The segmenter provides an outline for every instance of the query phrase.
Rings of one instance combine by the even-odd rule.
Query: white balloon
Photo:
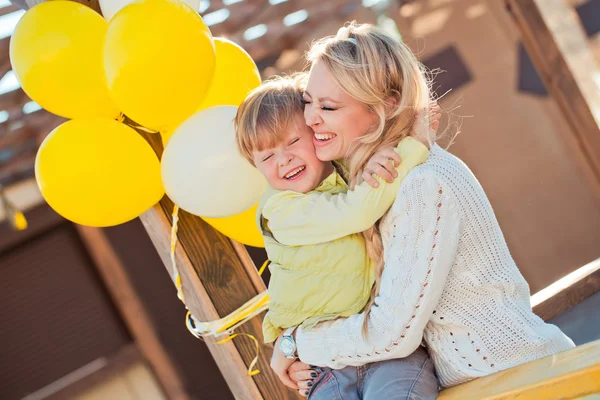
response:
[[[109,22],[115,14],[124,7],[129,4],[137,0],[99,0],[101,10],[104,17]],[[200,0],[181,0],[182,2],[187,4],[196,11],[199,11],[200,5]]]
[[[248,209],[258,202],[266,187],[266,181],[256,168],[240,155],[236,146],[233,121],[238,107],[230,106],[218,106],[202,110],[189,118],[176,129],[163,153],[161,164],[163,184],[169,197],[183,209],[198,216],[214,218],[225,217],[240,213]]]

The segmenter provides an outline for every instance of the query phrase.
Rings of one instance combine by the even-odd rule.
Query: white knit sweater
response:
[[[380,292],[369,316],[367,341],[361,333],[364,314],[322,323],[310,330],[299,328],[296,335],[299,357],[305,363],[339,369],[349,365],[361,365],[386,359],[406,357],[416,350],[424,338],[434,362],[441,386],[452,386],[573,347],[573,342],[555,326],[544,322],[531,311],[529,287],[513,261],[491,206],[480,184],[464,163],[435,144],[427,161],[410,172],[402,184],[395,202],[382,223],[385,264]]]

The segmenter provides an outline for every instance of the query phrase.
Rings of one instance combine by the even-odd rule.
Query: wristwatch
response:
[[[292,334],[296,327],[295,326],[287,329],[284,333],[280,342],[280,349],[287,359],[288,358],[293,359],[297,358],[296,350],[297,350],[296,344],[294,338]]]

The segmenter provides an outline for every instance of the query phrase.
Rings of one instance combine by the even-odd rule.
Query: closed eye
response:
[[[324,111],[335,111],[336,109],[328,107],[323,106],[320,108]]]
[[[268,161],[273,155],[274,154],[270,154],[266,156],[262,159],[262,162]]]
[[[294,143],[298,142],[300,138],[296,138],[292,140],[289,144],[289,145],[293,145]]]

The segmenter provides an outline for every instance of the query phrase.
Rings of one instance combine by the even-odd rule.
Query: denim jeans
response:
[[[309,393],[308,400],[315,400],[426,400],[435,399],[438,394],[438,381],[435,374],[433,364],[425,350],[419,347],[415,352],[406,358],[389,360],[372,363],[357,367],[352,366],[337,370],[333,370],[329,368],[317,368],[318,375]]]

